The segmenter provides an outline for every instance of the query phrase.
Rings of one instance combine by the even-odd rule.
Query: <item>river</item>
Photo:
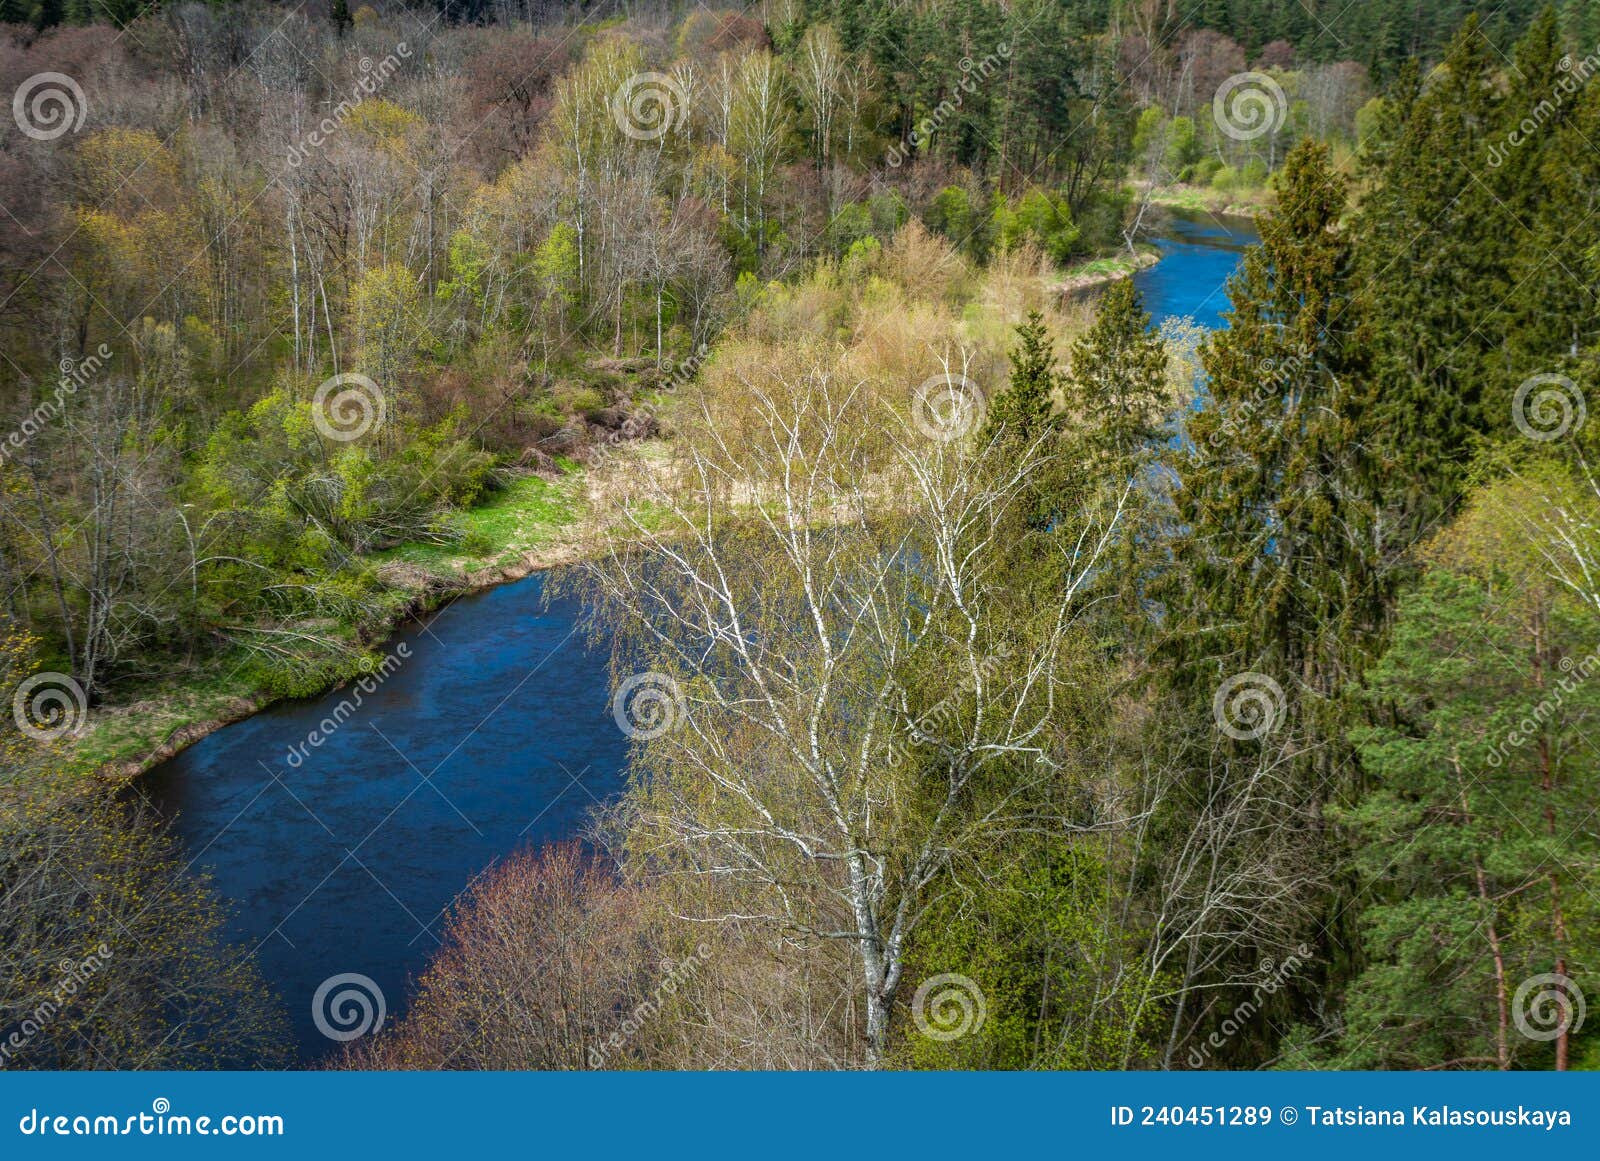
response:
[[[439,946],[446,907],[477,872],[517,847],[576,835],[591,805],[619,789],[627,742],[609,712],[605,653],[586,646],[572,600],[543,603],[543,577],[537,576],[457,600],[429,617],[401,628],[384,647],[393,662],[359,707],[315,746],[308,739],[359,692],[353,685],[313,699],[281,703],[207,737],[146,775],[143,787],[232,906],[230,938],[240,947],[255,950],[262,970],[284,1003],[301,1061],[314,1062],[335,1047],[312,1020],[312,999],[322,981],[348,972],[367,976],[381,989],[391,1021],[400,1012],[409,984]]]
[[[609,711],[605,651],[588,647],[577,627],[578,609],[572,601],[543,602],[543,577],[535,576],[461,599],[397,632],[385,647],[392,663],[352,714],[339,712],[357,697],[353,686],[310,699],[282,703],[209,736],[145,776],[142,786],[231,907],[229,936],[241,950],[251,950],[284,1004],[301,1063],[315,1064],[335,1048],[313,1019],[313,1000],[324,981],[346,974],[366,976],[380,989],[389,1021],[398,1017],[411,984],[440,944],[447,907],[478,871],[520,847],[577,834],[591,805],[620,790],[627,743]],[[1164,258],[1135,277],[1155,322],[1184,314],[1211,328],[1222,324],[1226,279],[1255,235],[1245,220],[1173,215],[1155,240]]]

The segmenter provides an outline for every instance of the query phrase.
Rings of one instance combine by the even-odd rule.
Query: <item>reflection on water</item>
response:
[[[477,871],[520,846],[573,835],[593,802],[618,790],[627,746],[608,709],[605,654],[586,648],[571,601],[542,605],[542,577],[535,577],[455,602],[423,625],[407,626],[387,646],[408,654],[321,745],[306,745],[309,734],[357,696],[353,687],[273,708],[206,738],[145,777],[144,789],[175,824],[196,859],[235,906],[231,935],[243,948],[257,947],[263,973],[281,992],[304,1061],[324,1056],[335,1044],[317,1031],[310,1007],[319,983],[341,973],[359,973],[377,981],[392,1020],[403,1008],[407,982],[424,968],[444,931],[440,914]]]

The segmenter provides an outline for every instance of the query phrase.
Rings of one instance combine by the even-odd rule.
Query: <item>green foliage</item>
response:
[[[1007,207],[999,219],[998,234],[1001,244],[1007,248],[1015,247],[1025,240],[1032,240],[1049,256],[1058,263],[1067,263],[1076,251],[1080,236],[1079,228],[1073,223],[1070,209],[1066,201],[1038,187],[1026,192],[1013,207]]]
[[[1498,550],[1486,569],[1436,568],[1401,602],[1392,645],[1370,674],[1364,694],[1379,724],[1353,732],[1373,786],[1358,804],[1335,815],[1351,832],[1361,887],[1374,900],[1362,913],[1362,940],[1371,963],[1352,984],[1346,1010],[1347,1033],[1331,1059],[1342,1067],[1422,1068],[1450,1060],[1504,1067],[1551,1067],[1556,1045],[1519,1034],[1511,1001],[1522,980],[1547,972],[1591,980],[1600,919],[1590,899],[1600,883],[1600,843],[1573,821],[1600,809],[1586,738],[1600,716],[1599,614],[1539,582],[1523,588],[1520,562]],[[1510,523],[1489,533],[1502,540],[1519,538],[1522,530]]]
[[[1152,327],[1131,277],[1112,282],[1101,298],[1094,323],[1073,346],[1070,372],[1064,382],[1067,411],[1079,419],[1080,440],[1093,462],[1116,478],[1136,474],[1144,457],[1160,435],[1173,401],[1166,396],[1168,354],[1160,336]]]
[[[129,806],[104,790],[22,798],[10,786],[0,826],[0,879],[10,888],[0,900],[0,946],[6,947],[6,971],[0,979],[0,1026],[8,1029],[6,1068],[61,1069],[179,1069],[243,1067],[280,1061],[286,1033],[280,1014],[250,956],[224,942],[225,912],[204,882],[188,874],[184,854],[147,811]]]
[[[1091,850],[1057,840],[1022,844],[1009,861],[967,884],[953,881],[933,905],[908,957],[907,995],[916,999],[912,986],[927,984],[921,1012],[907,1002],[896,1063],[911,1068],[1028,1070],[1126,1068],[1152,1057],[1162,1009],[1151,1000],[1159,988],[1119,969],[1136,955],[1137,938],[1115,920],[1106,864]],[[937,1034],[970,1025],[971,1033],[946,1040]],[[938,977],[953,973],[965,981],[940,981]]]
[[[996,445],[995,454],[1001,455],[1032,444],[1047,435],[1054,427],[1053,413],[1059,376],[1055,368],[1055,359],[1050,338],[1040,313],[1035,311],[1016,328],[1017,342],[1008,353],[1012,371],[1007,388],[996,396],[989,406],[980,438],[981,445]]]

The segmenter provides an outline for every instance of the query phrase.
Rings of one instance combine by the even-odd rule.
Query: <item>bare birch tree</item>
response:
[[[932,887],[953,858],[1020,829],[1061,824],[1032,814],[1033,790],[1062,773],[1058,715],[1085,593],[1121,514],[1120,504],[1094,517],[1066,512],[1042,544],[1061,556],[1063,581],[1052,607],[1023,608],[1003,581],[1019,499],[1045,455],[1038,444],[996,466],[962,439],[907,419],[906,391],[854,377],[833,347],[815,344],[781,358],[764,349],[692,401],[679,458],[666,474],[647,478],[626,506],[630,528],[588,572],[601,618],[622,625],[616,719],[640,741],[635,764],[642,778],[628,853],[672,874],[707,883],[709,903],[684,918],[717,924],[762,924],[790,939],[846,941],[856,956],[869,1064],[882,1063],[909,940],[929,904]],[[942,712],[929,714],[930,691],[940,691]]]

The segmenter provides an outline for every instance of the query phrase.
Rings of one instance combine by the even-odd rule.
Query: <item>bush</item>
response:
[[[224,912],[202,881],[189,875],[176,845],[150,811],[123,803],[108,791],[76,792],[65,788],[44,801],[14,802],[0,813],[0,884],[0,946],[5,948],[5,971],[0,973],[0,1068],[71,1069],[134,1069],[259,1067],[282,1064],[287,1036],[277,1006],[251,959],[223,942]]]

